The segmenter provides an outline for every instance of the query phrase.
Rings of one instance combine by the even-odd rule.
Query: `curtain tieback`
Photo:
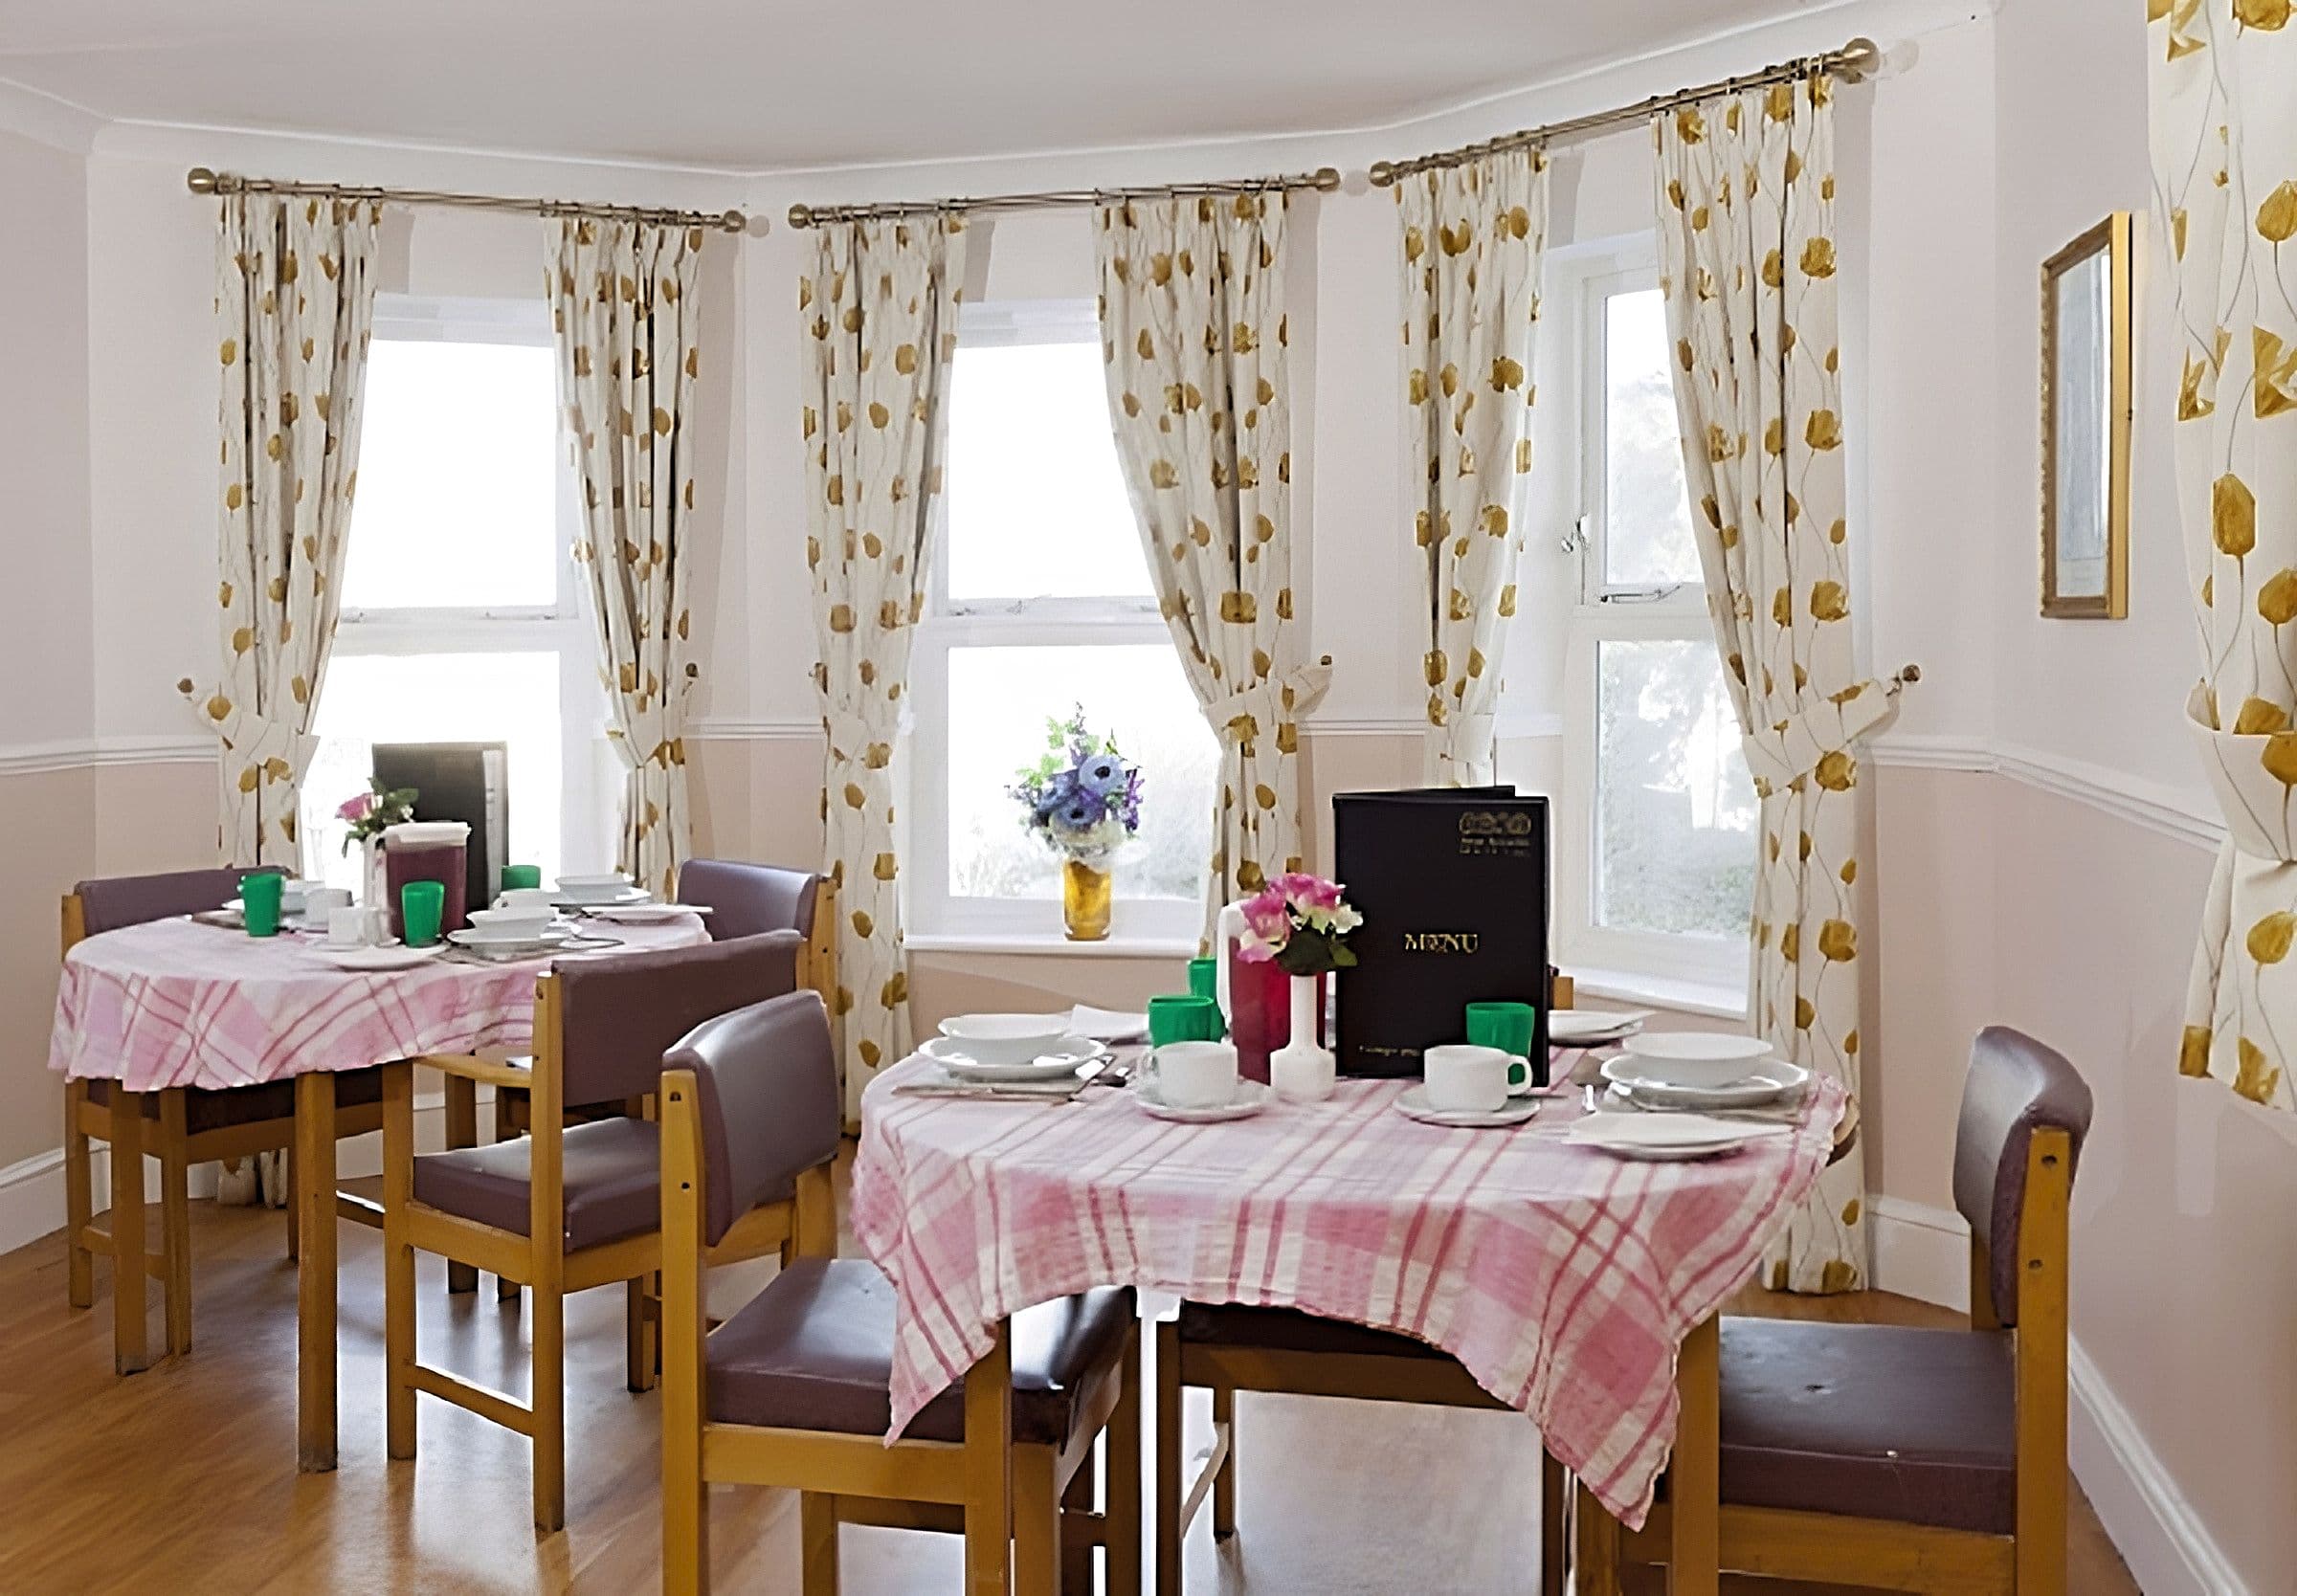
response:
[[[252,707],[236,703],[219,689],[201,701],[189,677],[176,684],[190,710],[204,728],[217,735],[224,748],[243,760],[249,768],[261,767],[267,780],[292,780],[307,768],[320,741],[317,736],[261,715]]]
[[[1814,775],[1823,787],[1848,787],[1854,781],[1851,747],[1894,717],[1898,706],[1897,689],[1871,677],[1809,705],[1796,714],[1745,736],[1745,756],[1758,795],[1781,791]]]
[[[1271,676],[1254,685],[1202,706],[1209,724],[1233,746],[1256,739],[1263,730],[1298,717],[1315,705],[1328,688],[1331,675],[1329,656],[1315,664],[1302,666],[1281,676]]]
[[[2200,749],[2202,765],[2227,828],[2227,843],[2236,853],[2269,865],[2297,863],[2297,839],[2288,817],[2290,793],[2297,788],[2297,734],[2283,732],[2254,734],[2224,732],[2216,728],[2217,709],[2206,682],[2194,688],[2187,704],[2188,724]]]

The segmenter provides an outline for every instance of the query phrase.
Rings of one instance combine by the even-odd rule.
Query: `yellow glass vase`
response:
[[[1068,940],[1083,942],[1105,940],[1109,934],[1113,894],[1111,873],[1074,858],[1064,861],[1062,871],[1064,923]]]

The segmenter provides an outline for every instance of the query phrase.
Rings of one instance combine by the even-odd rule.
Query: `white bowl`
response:
[[[1684,1031],[1643,1032],[1625,1039],[1622,1051],[1648,1065],[1647,1075],[1673,1085],[1702,1088],[1721,1087],[1745,1078],[1757,1064],[1774,1054],[1771,1044],[1759,1038],[1730,1033]]]
[[[527,913],[540,913],[546,917],[555,912],[554,907],[558,895],[553,889],[536,887],[508,889],[498,898],[498,905],[502,910]]]
[[[565,892],[617,892],[628,889],[631,883],[627,876],[619,873],[562,876],[556,878],[556,885]]]
[[[537,936],[548,926],[554,917],[552,910],[546,906],[542,908],[511,907],[470,911],[466,917],[470,924],[491,932],[506,932],[518,931]]]
[[[1058,1045],[1069,1031],[1068,1015],[994,1013],[954,1016],[940,1023],[941,1033],[960,1045],[968,1055],[978,1063],[991,1065],[1025,1063]]]

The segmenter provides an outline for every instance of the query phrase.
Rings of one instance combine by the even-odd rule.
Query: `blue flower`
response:
[[[1076,769],[1077,780],[1086,790],[1096,793],[1106,793],[1125,787],[1128,772],[1123,761],[1109,754],[1099,754],[1088,757]]]

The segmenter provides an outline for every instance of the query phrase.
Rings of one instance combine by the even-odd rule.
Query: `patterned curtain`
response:
[[[545,273],[559,355],[559,392],[582,479],[584,528],[574,557],[585,572],[609,711],[608,736],[627,768],[616,866],[655,893],[669,897],[677,866],[689,853],[689,821],[682,732],[695,668],[689,661],[691,571],[685,550],[695,500],[694,436],[687,412],[700,365],[700,316],[692,293],[704,234],[700,228],[571,216],[553,223]]]
[[[951,214],[831,224],[817,229],[814,262],[799,285],[799,309],[810,357],[802,421],[810,473],[808,562],[813,577],[819,694],[829,746],[822,797],[827,870],[837,887],[840,987],[836,994],[849,1116],[858,1116],[860,1094],[881,1068],[906,1055],[910,1046],[908,997],[897,888],[893,760],[914,628],[922,612],[939,511],[948,373],[955,346],[968,236],[962,216]]]
[[[214,303],[220,367],[219,604],[224,668],[220,683],[202,699],[189,677],[177,685],[221,740],[221,846],[229,862],[301,867],[297,817],[300,782],[319,741],[309,731],[333,638],[359,451],[361,406],[373,304],[378,207],[370,203],[234,194],[220,199]]]
[[[1287,330],[1284,303],[1286,195],[1282,192],[1110,202],[1098,208],[1098,256],[1109,400],[1116,440],[1163,612],[1193,693],[1222,746],[1222,787],[1215,810],[1201,946],[1211,947],[1220,906],[1259,890],[1270,876],[1301,867],[1298,719],[1327,688],[1329,663],[1303,664],[1293,581]]]
[[[1487,785],[1496,777],[1494,726],[1506,619],[1516,609],[1515,570],[1525,537],[1516,521],[1520,476],[1530,469],[1531,370],[1547,222],[1548,166],[1542,151],[1518,149],[1406,176],[1394,187],[1401,218],[1407,377],[1407,480],[1425,483],[1414,514],[1416,542],[1423,553],[1424,669],[1428,690],[1425,776],[1435,786]]]
[[[2285,1110],[2297,1107],[2288,1069],[2297,1008],[2297,879],[2292,798],[2297,792],[2297,31],[2286,0],[2148,0],[2155,210],[2169,262],[2182,359],[2174,423],[2176,485],[2197,587],[2204,667],[2187,710],[2230,833],[2216,865],[2189,988],[2179,1065],[2183,1075],[2219,1078],[2242,1097]]]
[[[1839,369],[1831,79],[1819,75],[1680,109],[1655,119],[1661,282],[1675,351],[1674,385],[1708,602],[1759,802],[1758,858],[1753,890],[1751,1019],[1782,1055],[1859,1090],[1857,744],[1894,713],[1895,690],[1855,674],[1850,617],[1844,457]],[[1856,1150],[1827,1171],[1767,1261],[1772,1288],[1832,1293],[1863,1285],[1862,1162]]]

